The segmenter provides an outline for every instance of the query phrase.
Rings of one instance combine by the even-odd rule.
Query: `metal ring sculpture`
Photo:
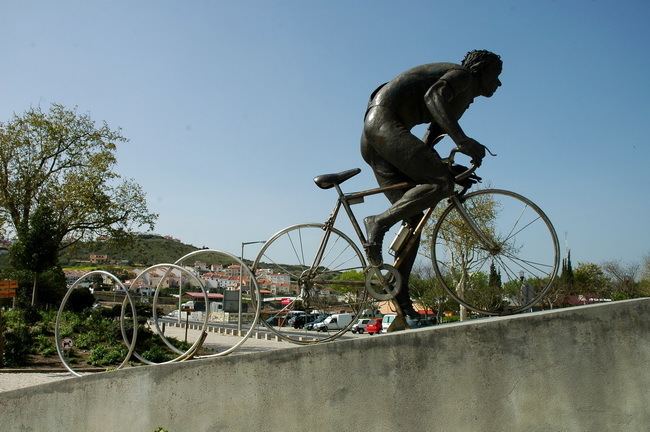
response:
[[[186,360],[192,357],[194,353],[200,349],[204,342],[210,314],[206,313],[201,330],[201,335],[187,351],[182,351],[175,347],[164,335],[159,326],[156,308],[160,289],[164,280],[175,270],[189,274],[191,279],[201,288],[206,306],[208,302],[208,294],[201,279],[181,266],[182,262],[191,257],[204,253],[222,254],[238,264],[248,277],[251,283],[251,300],[256,308],[254,318],[248,330],[237,343],[225,350],[211,355],[193,356],[197,358],[207,358],[228,355],[242,345],[250,336],[254,330],[259,319],[261,307],[261,300],[258,286],[254,275],[248,266],[240,259],[233,255],[226,252],[210,249],[202,249],[187,254],[180,258],[173,264],[158,264],[147,268],[134,279],[128,290],[117,277],[110,273],[102,270],[94,270],[83,275],[69,288],[63,299],[57,315],[55,327],[55,337],[57,352],[66,369],[76,376],[82,376],[67,363],[61,347],[60,322],[66,304],[73,291],[80,287],[80,283],[87,278],[94,275],[102,275],[108,277],[114,281],[126,296],[122,304],[120,316],[120,328],[124,343],[128,348],[128,352],[124,360],[116,369],[120,369],[126,365],[132,356],[144,364],[151,365],[163,364]],[[179,355],[172,360],[160,363],[155,363],[145,359],[135,351],[137,336],[138,320],[136,308],[130,290],[146,273],[159,268],[167,268],[166,272],[156,287],[152,305],[152,321],[158,335],[169,349]],[[130,341],[125,327],[126,309],[127,303],[131,305],[131,309],[133,324],[133,334]]]
[[[179,265],[187,259],[197,255],[208,254],[220,254],[225,255],[240,265],[242,272],[246,272],[254,290],[254,295],[251,291],[251,299],[255,305],[255,315],[249,329],[241,339],[230,348],[214,354],[199,356],[195,358],[207,358],[223,356],[231,353],[244,343],[248,339],[255,329],[260,314],[261,306],[261,300],[259,290],[255,276],[247,265],[240,259],[228,253],[212,249],[203,249],[191,252],[178,259],[174,264]],[[170,349],[175,350],[175,348],[166,338],[163,334],[158,325],[156,306],[157,302],[158,287],[157,287],[152,306],[153,312],[153,322],[159,335],[163,341]]]
[[[191,273],[186,269],[180,266],[173,264],[157,264],[147,268],[138,275],[132,282],[130,288],[132,288],[137,285],[137,281],[142,278],[150,271],[160,268],[165,268],[169,269],[156,287],[155,297],[156,299],[162,282],[169,274],[174,269],[182,272],[186,272],[200,287],[203,294],[206,305],[208,304],[208,296],[204,285],[198,277]],[[198,338],[187,351],[182,352],[174,347],[174,352],[181,354],[173,359],[165,362],[157,363],[152,362],[144,358],[134,350],[132,355],[143,363],[150,365],[170,363],[187,359],[198,349],[202,343],[202,338]],[[122,336],[124,341],[127,346],[130,342],[126,333],[124,322],[126,307],[126,298],[122,305],[120,317],[120,325]],[[173,346],[162,334],[157,324],[157,316],[155,311],[156,303],[154,300],[153,307],[154,322],[158,334],[170,348]],[[206,312],[201,331],[202,334],[206,331],[208,322],[208,315]]]
[[[100,270],[96,270],[87,273],[80,277],[68,290],[63,298],[57,314],[55,325],[55,340],[57,352],[61,361],[66,369],[76,376],[83,376],[74,370],[68,363],[62,350],[62,344],[60,330],[61,319],[67,302],[73,291],[80,287],[80,283],[85,279],[94,275],[102,275],[111,278],[123,291],[126,295],[125,302],[127,301],[130,304],[134,322],[133,339],[130,344],[125,344],[128,348],[128,352],[121,364],[115,369],[119,369],[126,365],[134,351],[137,334],[137,318],[135,305],[128,291],[117,277],[108,272]]]

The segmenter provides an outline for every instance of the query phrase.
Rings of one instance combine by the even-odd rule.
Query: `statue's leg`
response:
[[[410,297],[409,280],[413,265],[417,256],[420,243],[420,236],[418,236],[412,246],[406,250],[402,251],[395,259],[400,259],[400,264],[399,271],[402,277],[399,291],[395,298],[403,313],[412,317],[417,317],[417,313],[413,307]],[[421,219],[422,214],[419,215],[410,219],[407,223],[414,228]]]
[[[392,112],[384,107],[376,106],[369,110],[366,117],[361,142],[362,154],[365,160],[371,165],[380,186],[384,187],[401,182],[408,182],[416,185],[405,192],[401,190],[387,192],[386,196],[391,202],[391,207],[381,214],[367,217],[364,221],[369,243],[365,246],[370,264],[377,265],[382,264],[382,245],[385,234],[391,226],[402,220],[407,220],[435,204],[441,199],[449,195],[453,189],[453,183],[448,169],[434,150],[410,132]]]
[[[368,236],[368,257],[372,264],[377,265],[381,264],[382,260],[381,255],[381,247],[385,233],[395,224],[404,220],[409,220],[414,217],[421,214],[423,210],[434,206],[441,200],[448,196],[454,190],[446,182],[440,185],[430,184],[423,184],[417,185],[403,193],[401,197],[394,201],[390,198],[395,194],[386,193],[388,197],[393,203],[392,206],[382,213],[377,215],[367,217],[364,222]]]

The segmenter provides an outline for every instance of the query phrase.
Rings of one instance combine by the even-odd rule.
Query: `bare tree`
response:
[[[639,284],[637,280],[641,266],[638,263],[624,264],[617,260],[605,262],[602,266],[604,271],[610,280],[612,293],[611,292],[612,297],[619,298],[633,298],[639,296]]]

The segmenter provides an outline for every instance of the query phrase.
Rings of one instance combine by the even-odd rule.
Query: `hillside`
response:
[[[200,249],[192,245],[186,244],[176,240],[153,234],[142,234],[136,236],[133,241],[126,244],[118,243],[110,240],[104,241],[80,242],[65,249],[60,258],[60,265],[65,266],[88,262],[91,254],[108,256],[108,261],[118,264],[147,266],[162,263],[172,263],[187,253]]]

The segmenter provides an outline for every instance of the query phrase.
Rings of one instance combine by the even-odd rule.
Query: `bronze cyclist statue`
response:
[[[467,53],[461,64],[447,63],[432,63],[418,66],[403,72],[379,87],[372,93],[365,116],[361,144],[361,152],[364,159],[372,168],[379,185],[385,187],[404,182],[415,184],[411,189],[395,189],[384,192],[392,206],[382,213],[364,219],[368,241],[365,247],[370,264],[377,266],[382,264],[382,247],[383,237],[389,228],[400,221],[413,224],[420,220],[423,210],[432,207],[452,193],[454,184],[451,173],[433,147],[444,135],[448,135],[460,149],[464,153],[471,157],[473,163],[479,164],[485,155],[485,147],[465,134],[458,121],[477,96],[491,97],[500,85],[499,76],[502,70],[502,62],[499,56],[487,50],[475,50]],[[418,250],[417,245],[405,251],[400,269],[401,285],[395,300],[408,320],[417,320],[419,315],[415,310],[409,295],[408,281]],[[421,140],[410,132],[413,127],[421,124],[430,124],[424,136]]]

